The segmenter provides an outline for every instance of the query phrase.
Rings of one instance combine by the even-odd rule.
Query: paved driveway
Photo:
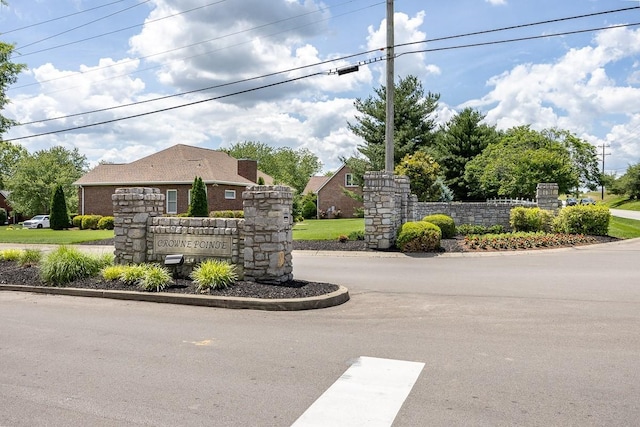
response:
[[[613,216],[630,219],[639,220],[640,220],[640,213],[639,211],[635,211],[616,209],[610,209],[610,211]]]

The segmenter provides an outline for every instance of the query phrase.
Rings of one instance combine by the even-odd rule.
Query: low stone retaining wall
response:
[[[439,203],[419,202],[416,207],[417,219],[421,219],[427,215],[438,214],[444,214],[448,215],[454,219],[456,225],[469,224],[489,227],[495,225],[502,225],[506,230],[510,229],[510,210],[517,205],[502,205],[492,204],[485,202],[467,202]]]

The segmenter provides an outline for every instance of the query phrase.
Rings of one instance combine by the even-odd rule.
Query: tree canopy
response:
[[[528,126],[522,126],[507,130],[498,143],[488,145],[483,152],[468,163],[465,172],[465,177],[470,189],[470,196],[479,198],[502,197],[520,197],[535,198],[537,183],[550,182],[558,184],[560,193],[568,193],[578,186],[580,178],[569,151],[563,142],[553,139],[554,133],[546,131],[540,132],[534,131]]]
[[[409,75],[405,78],[401,78],[395,86],[394,107],[394,165],[398,165],[404,157],[434,145],[436,124],[433,114],[437,108],[440,95],[429,92],[425,95],[423,86],[416,76]],[[371,96],[363,100],[358,97],[354,104],[360,115],[356,117],[356,123],[348,123],[348,128],[355,134],[364,140],[364,144],[358,147],[359,152],[369,161],[369,170],[383,170],[385,166],[386,101],[386,87],[382,86],[375,89],[375,96]]]
[[[28,216],[37,214],[48,213],[51,205],[51,199],[55,189],[59,184],[63,188],[67,202],[67,206],[71,212],[77,212],[78,206],[78,199],[77,190],[72,184],[83,175],[87,167],[86,157],[79,154],[78,149],[70,150],[57,146],[50,149],[38,151],[33,154],[28,154],[19,161],[12,176],[7,177],[5,184],[10,193],[9,202],[16,211]]]
[[[305,148],[293,149],[288,147],[274,148],[263,143],[250,141],[234,144],[228,149],[222,150],[236,159],[247,158],[252,159],[257,161],[258,167],[261,171],[273,177],[276,184],[285,184],[291,186],[298,194],[302,194],[311,176],[317,174],[322,168],[322,164],[316,155]]]
[[[440,173],[440,167],[433,157],[421,151],[412,154],[406,155],[396,167],[394,172],[398,175],[402,175],[407,176],[410,180],[410,185],[412,193],[416,195],[419,201],[436,201],[440,199],[441,193],[441,189],[438,180]]]
[[[0,112],[4,109],[5,105],[10,102],[6,95],[6,91],[9,86],[17,81],[17,76],[22,70],[26,68],[26,64],[19,64],[13,63],[10,59],[15,47],[14,45],[0,42]],[[1,115],[0,116],[0,137],[12,126],[16,124],[16,122]]]

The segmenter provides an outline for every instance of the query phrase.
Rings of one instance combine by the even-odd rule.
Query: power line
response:
[[[312,14],[325,11],[338,6],[353,2],[355,0],[348,0],[343,3],[329,7],[318,9],[314,11],[302,14],[243,30],[183,46],[152,54],[134,58],[109,65],[92,69],[85,72],[76,72],[72,74],[28,84],[10,87],[7,91],[38,85],[49,82],[73,77],[82,74],[90,73],[140,60],[154,57],[214,41],[278,24]],[[278,31],[259,38],[270,37],[314,24],[354,13],[377,6],[385,2],[378,2],[367,6],[327,18],[284,30]],[[258,38],[198,54],[180,58],[170,62],[175,62],[193,58],[217,52],[221,50],[246,44]],[[130,73],[128,73],[113,77],[114,78],[125,76],[161,67],[165,64],[161,64],[156,66],[150,67]],[[55,93],[67,89],[63,89],[51,93]]]
[[[2,32],[3,35],[15,32],[34,27],[48,23],[67,18],[73,16],[81,14],[108,6],[125,1],[126,0],[117,0],[112,2],[97,6],[87,9],[47,20],[25,26],[14,29],[7,31]]]
[[[207,99],[192,102],[139,114],[132,115],[100,122],[53,131],[10,139],[4,141],[14,141],[36,137],[60,133],[101,125],[162,112],[238,95],[263,89],[323,74],[329,74],[338,73],[338,70],[331,70],[328,72],[317,72],[312,74],[240,91]],[[412,53],[429,52],[447,50],[482,46],[516,42],[526,40],[556,37],[580,33],[598,31],[614,28],[633,26],[638,26],[640,23],[637,23],[583,30],[558,33],[539,36],[504,40],[432,49],[422,50],[397,54],[396,57]],[[259,79],[284,73],[312,67],[373,52],[373,50],[352,55],[345,57],[299,67],[297,68],[248,79],[246,81]],[[91,111],[52,119],[48,119],[41,121],[29,122],[30,124],[39,123],[51,120],[100,112],[123,107],[123,105],[109,108]],[[134,103],[126,105],[127,106],[136,105],[157,100],[188,94],[207,89],[202,89]],[[228,86],[240,82],[232,82],[219,86]],[[382,56],[378,60],[385,60],[387,56]],[[372,60],[361,61],[365,64],[371,62]]]
[[[144,4],[149,2],[151,0],[144,0],[139,3],[121,10],[114,12],[110,14],[93,20],[81,25],[72,28],[50,36],[44,38],[19,47],[22,48],[28,47],[39,43],[56,37],[60,35],[68,33],[77,29],[82,28],[97,22],[127,11]],[[36,53],[48,50],[53,48],[49,48],[47,49],[43,49],[39,51],[36,51],[25,54],[19,54],[20,57],[27,56]]]
[[[36,137],[60,133],[91,127],[107,124],[130,119],[173,110],[185,107],[239,95],[267,88],[293,82],[312,77],[325,74],[326,73],[319,72],[312,74],[298,77],[257,87],[215,97],[174,106],[152,111],[104,121],[94,123],[85,125],[77,126],[70,128],[47,132],[4,140],[6,142],[21,140]]]

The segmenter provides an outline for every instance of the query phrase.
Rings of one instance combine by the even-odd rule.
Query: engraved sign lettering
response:
[[[190,235],[168,234],[154,234],[154,253],[159,254],[174,254],[179,253],[187,255],[196,255],[225,257],[231,257],[232,253],[232,237],[227,235]]]

